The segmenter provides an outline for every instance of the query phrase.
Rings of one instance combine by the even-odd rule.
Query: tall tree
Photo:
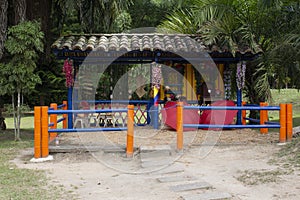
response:
[[[33,90],[36,84],[40,82],[40,78],[34,73],[36,67],[36,63],[38,58],[38,52],[43,52],[43,34],[40,30],[40,24],[36,22],[25,21],[9,28],[8,33],[8,38],[5,43],[5,47],[10,55],[11,57],[9,63],[1,64],[0,79],[0,84],[1,88],[0,95],[9,94],[12,98],[13,111],[15,128],[15,139],[20,141],[20,135],[21,115],[20,111],[21,103],[21,93],[28,93]],[[17,105],[15,110],[15,94],[17,97]]]
[[[4,43],[6,39],[7,31],[7,27],[8,15],[7,17],[8,1],[6,0],[0,0],[0,61],[3,55],[4,47]]]
[[[14,3],[14,23],[17,24],[25,20],[26,18],[26,0],[15,0],[13,1]]]

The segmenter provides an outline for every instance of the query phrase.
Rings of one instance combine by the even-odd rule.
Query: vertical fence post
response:
[[[279,142],[282,143],[286,142],[286,118],[287,120],[286,115],[286,104],[280,104],[280,127]]]
[[[41,107],[39,106],[35,106],[34,109],[34,158],[38,159],[39,158],[41,157]]]
[[[73,108],[73,96],[72,98],[73,94],[73,89],[74,88],[70,87],[68,89],[68,110],[72,110]],[[68,115],[68,129],[73,129],[73,115],[74,114],[70,113]]]
[[[292,140],[293,130],[293,118],[292,105],[293,104],[289,103],[286,108],[288,109],[286,109],[287,125],[287,141],[291,141]]]
[[[67,114],[63,114],[63,119],[64,117],[63,124],[63,129],[67,129],[68,119],[68,115]],[[67,110],[68,106],[67,101],[63,101],[63,103],[65,106],[64,105],[63,110]]]
[[[242,110],[242,125],[246,125],[246,118],[245,120],[246,116],[246,110]],[[246,102],[242,101],[242,106],[245,106],[246,104]]]
[[[260,110],[260,125],[264,125],[267,120],[266,117],[266,110]],[[266,128],[260,128],[260,133],[262,134],[266,134],[268,133],[268,129]],[[260,107],[264,107],[266,104],[265,102],[260,102]]]
[[[41,144],[42,157],[48,157],[49,153],[48,144],[49,146],[49,142],[48,125],[49,125],[48,118],[48,107],[46,106],[42,106],[41,111],[42,109],[41,120],[42,118],[41,125],[41,134],[42,132],[41,140],[42,140]]]
[[[49,128],[51,129],[57,129],[57,114],[51,114],[50,117],[50,124],[51,122],[52,124],[54,125]],[[50,142],[56,138],[57,137],[57,133],[55,132],[51,132],[50,135]],[[50,107],[54,109],[52,110],[57,110],[57,105],[56,103],[52,103],[51,102]]]
[[[242,91],[243,90],[239,89],[237,91],[237,107],[241,107],[242,105]],[[240,125],[242,124],[241,119],[241,114],[242,116],[241,111],[242,110],[238,110],[237,117],[237,124]]]
[[[134,105],[128,105],[127,122],[127,140],[126,151],[127,157],[131,157],[133,156],[133,152],[134,136]]]
[[[178,151],[182,151],[183,149],[183,102],[178,102],[177,105],[177,149]]]

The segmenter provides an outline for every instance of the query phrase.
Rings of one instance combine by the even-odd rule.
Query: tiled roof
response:
[[[208,53],[215,62],[237,62],[241,60],[251,60],[259,55],[260,53],[255,54],[247,47],[243,47],[235,50],[235,56],[230,52],[227,47],[223,47],[221,52],[219,47],[214,45],[210,47],[205,46],[198,35],[174,34],[145,33],[145,34],[138,33],[134,34],[128,34],[124,33],[120,34],[86,34],[62,36],[53,43],[51,47],[58,60],[69,58],[83,61],[88,55],[95,58],[102,59],[101,62],[111,62],[111,58],[118,58],[113,61],[123,63],[127,61],[141,63],[142,61],[151,62],[157,59],[161,61],[166,60],[174,60],[183,62],[187,62],[184,58],[202,60],[207,58],[206,53]]]
[[[94,50],[106,52],[111,51],[123,51],[127,52],[136,50],[141,51],[146,51],[144,50],[153,51],[158,50],[172,52],[198,52],[205,51],[206,47],[199,42],[195,36],[192,36],[180,34],[93,34],[89,35],[73,35],[65,36],[61,37],[54,42],[51,48],[57,50],[61,50],[65,49],[70,50],[91,51]]]

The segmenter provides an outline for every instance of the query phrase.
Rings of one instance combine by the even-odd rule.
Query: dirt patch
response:
[[[205,191],[175,192],[171,191],[170,187],[180,183],[175,182],[167,183],[158,183],[157,178],[163,176],[172,176],[187,175],[202,181],[206,181],[212,185],[214,190],[230,193],[234,200],[243,199],[279,199],[300,199],[300,172],[296,167],[285,169],[283,165],[275,165],[276,154],[282,151],[282,147],[277,145],[278,139],[278,133],[271,133],[267,135],[262,135],[257,131],[247,129],[243,130],[228,130],[220,132],[200,130],[198,131],[184,132],[185,146],[183,154],[161,170],[156,170],[149,173],[126,173],[141,170],[141,157],[137,154],[132,158],[128,158],[122,153],[111,153],[103,154],[103,152],[93,153],[64,153],[54,154],[54,161],[36,164],[27,162],[29,157],[21,156],[14,162],[20,167],[46,170],[49,177],[54,185],[62,185],[78,199],[147,199],[181,199],[182,194],[195,194]],[[60,136],[60,145],[122,145],[126,144],[126,132],[104,132],[102,133],[65,133]],[[135,146],[139,147],[143,145],[170,145],[174,150],[176,143],[176,132],[164,129],[158,131],[145,127],[137,127],[135,133]],[[165,174],[159,172],[174,168],[184,169],[182,174]],[[127,172],[123,170],[121,166],[126,167]],[[33,155],[30,150],[26,155]]]
[[[240,144],[272,144],[278,142],[279,134],[275,132],[272,132],[268,134],[259,134],[258,130],[246,129],[240,129],[236,130],[222,130],[216,131],[200,130],[194,131],[184,132],[184,138],[187,144],[194,145],[200,145],[207,140],[213,138],[217,144],[221,145]],[[106,143],[111,144],[122,145],[126,145],[126,131],[111,131],[109,132],[103,132],[99,133],[91,132],[84,132],[66,133],[60,136],[60,145],[69,144],[96,145],[102,145]],[[134,142],[136,147],[143,145],[170,145],[176,143],[177,135],[176,131],[170,130],[166,128],[158,130],[155,130],[150,127],[146,126],[144,127],[136,127],[135,130]]]

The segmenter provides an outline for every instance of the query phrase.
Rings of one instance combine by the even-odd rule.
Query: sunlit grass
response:
[[[34,130],[34,116],[25,116],[21,118],[21,126],[20,128],[24,130]],[[7,126],[7,129],[13,129],[14,127],[14,121],[12,117],[5,117],[5,121]],[[62,122],[60,123],[58,123],[58,128],[62,128]],[[60,114],[59,116],[58,114],[58,119],[61,118]]]
[[[278,90],[272,89],[274,90],[271,90],[273,98],[273,102],[269,105],[279,106],[280,103],[292,103],[293,107],[293,126],[300,126],[300,91],[299,93],[297,89],[281,89],[280,91]],[[278,121],[279,119],[279,112],[277,111],[269,111],[269,117],[271,121]]]

